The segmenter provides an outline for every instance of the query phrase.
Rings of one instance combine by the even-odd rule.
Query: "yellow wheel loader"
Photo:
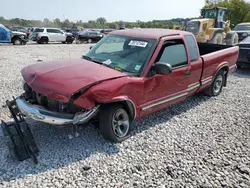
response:
[[[184,30],[184,27],[177,25],[173,25],[172,29],[175,30]]]
[[[194,34],[196,38],[197,42],[202,43],[224,44],[229,45],[235,45],[237,44],[239,39],[238,34],[234,31],[231,30],[230,26],[230,22],[229,20],[225,21],[224,20],[225,15],[228,9],[220,7],[214,7],[216,8],[212,8],[202,9],[201,14],[201,19],[197,19],[191,20],[186,24],[185,30]]]

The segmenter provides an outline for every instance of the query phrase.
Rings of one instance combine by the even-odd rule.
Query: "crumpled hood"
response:
[[[24,79],[27,84],[36,92],[41,94],[55,99],[60,100],[59,97],[63,101],[69,100],[72,95],[76,92],[85,87],[101,81],[127,76],[126,74],[96,63],[83,59],[72,59],[70,60],[64,60],[56,61],[45,63],[39,63],[32,65],[23,68],[21,72]]]
[[[26,35],[26,33],[17,31],[12,31],[13,34],[22,35]]]

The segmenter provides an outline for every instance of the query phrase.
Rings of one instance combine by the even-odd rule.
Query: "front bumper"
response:
[[[19,97],[15,99],[18,108],[22,114],[35,120],[38,121],[42,122],[56,125],[75,124],[82,124],[88,122],[91,118],[95,116],[99,109],[99,105],[94,108],[85,112],[73,114],[55,112],[47,110],[41,106],[31,104],[21,97]]]

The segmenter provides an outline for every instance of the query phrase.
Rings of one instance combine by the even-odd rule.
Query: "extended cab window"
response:
[[[189,35],[185,35],[185,39],[187,42],[188,47],[189,51],[190,61],[193,62],[191,61],[196,61],[199,57],[197,48],[197,44],[193,36]]]
[[[184,66],[188,64],[187,55],[185,46],[182,39],[177,39],[175,40],[166,40],[161,50],[157,59],[158,62],[164,62],[169,64],[174,68],[181,67],[179,66]]]

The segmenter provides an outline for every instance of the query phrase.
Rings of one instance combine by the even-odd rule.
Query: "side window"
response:
[[[47,32],[50,33],[55,33],[53,29],[47,29]]]
[[[63,33],[59,30],[55,29],[55,31],[54,29],[55,33],[61,34]]]
[[[194,61],[198,60],[199,57],[197,48],[197,44],[193,36],[189,35],[185,35],[185,39],[186,39],[189,51],[190,60],[191,62]]]
[[[168,63],[174,68],[181,66],[184,66],[188,64],[186,49],[183,40],[179,39],[178,39],[174,40],[170,40],[166,41],[165,42],[162,49],[161,50],[158,58],[157,59],[158,62],[163,62]]]

